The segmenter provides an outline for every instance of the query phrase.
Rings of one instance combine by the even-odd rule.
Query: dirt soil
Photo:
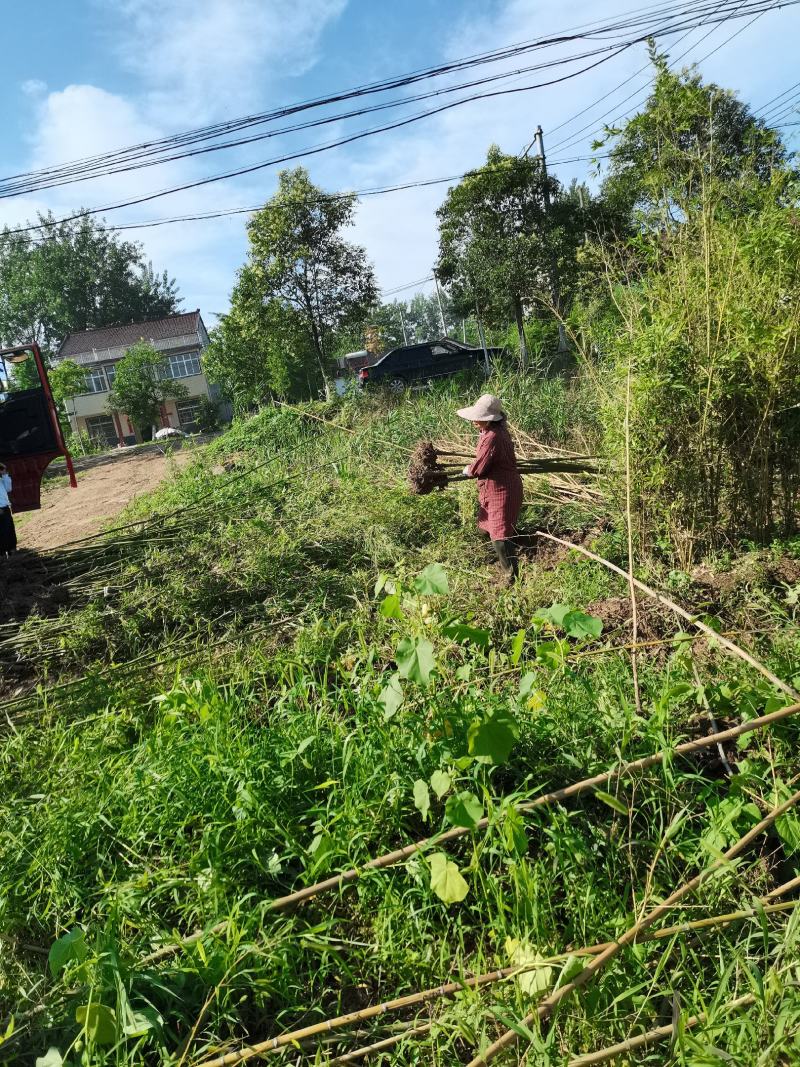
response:
[[[78,489],[72,489],[66,484],[43,490],[41,510],[22,514],[18,520],[18,540],[20,549],[48,549],[93,534],[128,505],[134,498],[155,488],[170,470],[184,465],[192,456],[191,450],[182,450],[168,456],[151,452],[114,457],[78,474]]]

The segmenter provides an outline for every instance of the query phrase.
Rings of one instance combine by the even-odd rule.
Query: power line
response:
[[[171,188],[147,194],[118,203],[98,208],[84,209],[64,218],[13,229],[6,229],[5,233],[24,233],[47,226],[54,226],[82,217],[119,209],[154,200],[167,195],[249,173],[284,162],[317,154],[384,132],[400,128],[434,114],[438,114],[453,107],[478,100],[528,91],[568,80],[588,71],[644,38],[640,37],[612,47],[599,50],[605,53],[592,64],[549,81],[515,88],[508,88],[475,94],[416,114],[382,126],[362,130],[333,141],[311,147],[224,173],[211,176]],[[721,16],[718,2],[709,14],[708,5],[702,8],[702,15],[692,28],[714,21],[718,24],[743,15],[745,5],[749,4],[747,13],[753,10],[753,3],[748,0],[744,0],[733,15]],[[781,0],[754,0],[758,12],[748,25],[766,11],[780,5]],[[556,61],[551,65],[571,63],[576,57]],[[800,0],[785,0],[784,6],[795,6]],[[669,32],[677,32],[677,27],[672,27]],[[237,214],[245,209],[235,209]],[[215,217],[213,213],[204,217]],[[610,32],[606,26],[603,32]],[[157,225],[162,223],[154,222],[150,225]],[[742,32],[746,26],[736,32]],[[432,184],[440,180],[435,178]],[[136,228],[133,224],[128,228]]]
[[[552,85],[584,73],[629,47],[646,39],[653,30],[652,21],[657,13],[661,20],[657,28],[663,33],[674,33],[712,21],[723,21],[743,15],[741,8],[733,15],[721,15],[719,3],[707,1],[691,8],[674,5],[643,17],[629,18],[602,26],[593,23],[591,32],[558,36],[511,46],[396,79],[254,117],[248,117],[129,149],[123,149],[84,161],[11,177],[0,196],[19,196],[25,193],[132,169],[232,146],[290,131],[401,105],[410,101],[456,91],[465,85],[437,90],[412,98],[388,102],[337,116],[330,116],[281,131],[269,131],[244,140],[192,149],[180,154],[156,159],[135,158],[137,154],[150,155],[165,148],[220,136],[222,132],[272,120],[277,117],[336,101],[414,82],[478,64],[493,62],[529,51],[580,39],[604,40],[610,37],[619,39],[623,29],[638,28],[640,34],[620,43],[610,44],[568,57],[563,57],[529,68],[538,69],[561,66],[598,56],[595,62],[561,77],[521,88],[474,94],[443,106],[427,110],[411,117],[297,153],[234,170],[126,202],[124,206],[246,173],[305,155],[309,155],[381,132],[385,132],[474,100]],[[763,11],[774,5],[775,0],[742,0],[749,10]],[[466,86],[517,76],[519,71],[511,71],[481,79]],[[664,28],[664,11],[677,21]],[[110,205],[100,210],[114,210],[119,205]],[[111,162],[112,166],[104,171],[98,168]],[[791,6],[800,0],[785,0]]]
[[[639,96],[640,100],[635,107],[629,109],[618,117],[618,122],[634,114],[644,98],[642,89],[638,89],[619,100],[612,108],[597,117],[604,118],[616,111],[624,103],[633,98]],[[749,21],[746,26],[741,27],[695,62],[703,63],[713,55],[750,27],[756,19],[762,16],[766,12],[759,12],[756,16]],[[596,117],[594,122],[582,127],[569,137],[555,145],[553,151],[562,148],[569,148],[585,139],[579,135],[593,127],[595,135],[602,131],[597,129],[594,123],[598,121]],[[707,37],[716,32],[723,23],[719,22],[680,54],[669,65],[673,67],[684,59],[688,53],[703,43]],[[774,0],[772,10],[781,5],[781,0]],[[737,13],[741,10],[742,4],[736,9]]]
[[[590,111],[599,103],[611,96],[618,91],[635,78],[649,68],[649,62],[626,78],[616,86],[570,117],[548,131],[550,136],[573,122],[578,118]],[[523,151],[521,155],[526,155],[535,141],[531,141]],[[693,30],[690,30],[678,39],[678,43],[685,39]],[[570,139],[569,135],[564,141],[560,142],[552,147],[557,148],[566,141]],[[658,35],[656,31],[653,31],[652,35],[655,39]],[[721,9],[724,3],[723,1],[717,10]]]
[[[110,164],[151,161],[159,153],[193,145],[307,110],[408,86],[457,71],[507,60],[531,52],[582,39],[605,40],[639,28],[646,36],[654,31],[653,20],[659,19],[655,29],[663,28],[664,19],[696,17],[699,9],[705,11],[714,0],[705,0],[693,8],[682,0],[651,8],[644,8],[618,17],[616,21],[603,23],[601,19],[576,28],[582,32],[563,31],[550,37],[508,45],[497,49],[332,94],[254,115],[223,122],[56,166],[9,176],[5,180],[6,191],[18,191],[27,187],[40,188],[61,178],[81,180],[90,172],[97,176]],[[236,141],[197,150],[213,151],[243,143]],[[745,0],[758,7],[767,0]],[[401,101],[379,106],[400,106]],[[339,116],[333,116],[324,121],[336,121]],[[513,72],[493,77],[510,77]],[[676,31],[683,27],[679,24],[672,28]],[[455,91],[458,87],[438,91]]]
[[[461,180],[474,173],[476,167],[464,172],[436,178],[422,179],[390,186],[378,187],[334,193],[325,193],[311,202],[326,202],[346,199],[379,196],[419,188],[429,187]],[[119,232],[138,229],[145,229],[186,222],[207,221],[257,212],[265,205],[261,203],[251,206],[223,209],[216,211],[181,215],[172,217],[113,225],[104,224],[104,229],[110,232]],[[585,156],[548,161],[548,166],[555,167],[581,162],[589,162],[606,156]],[[52,232],[34,243],[40,244],[50,240],[58,240],[58,233]],[[37,224],[33,224],[26,229],[33,230],[53,225],[45,220]],[[23,231],[6,229],[0,233],[16,234]]]

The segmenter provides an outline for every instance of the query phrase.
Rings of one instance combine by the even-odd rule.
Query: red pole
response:
[[[38,344],[34,341],[31,346],[39,377],[46,399],[56,440],[65,458],[69,479],[69,483],[72,488],[77,488],[77,482],[71,456],[66,446],[46,370]]]

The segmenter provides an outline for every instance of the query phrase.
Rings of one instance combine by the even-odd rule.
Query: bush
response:
[[[797,370],[800,347],[800,230],[795,212],[772,201],[757,213],[730,218],[708,200],[697,214],[653,240],[641,279],[619,285],[614,295],[618,313],[615,333],[604,322],[604,422],[609,453],[623,456],[627,379],[631,373],[630,420],[631,472],[633,494],[642,534],[649,539],[662,537],[685,563],[707,550],[746,538],[761,544],[792,529],[800,484],[800,377]]]

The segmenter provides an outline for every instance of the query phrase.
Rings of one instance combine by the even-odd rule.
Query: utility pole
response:
[[[445,321],[438,279],[434,271],[433,277],[435,284],[437,299],[439,310],[442,329],[442,336],[446,337],[447,333],[447,329]]]
[[[403,336],[405,345],[408,345],[408,340],[406,328],[402,311],[402,308],[398,305],[398,310],[400,318]]]
[[[541,163],[543,176],[545,180],[544,189],[544,200],[545,212],[549,213],[551,207],[549,193],[547,186],[547,169],[543,138],[542,126],[538,125],[534,140]],[[561,296],[557,257],[553,251],[551,261],[551,286],[553,302],[556,310],[560,316],[561,312]],[[559,335],[559,342],[558,349],[559,353],[566,353],[569,349],[565,329],[560,317],[558,325]]]
[[[487,379],[490,375],[491,369],[486,341],[476,295],[475,299],[476,321],[481,345],[483,350],[484,360],[484,369]]]

